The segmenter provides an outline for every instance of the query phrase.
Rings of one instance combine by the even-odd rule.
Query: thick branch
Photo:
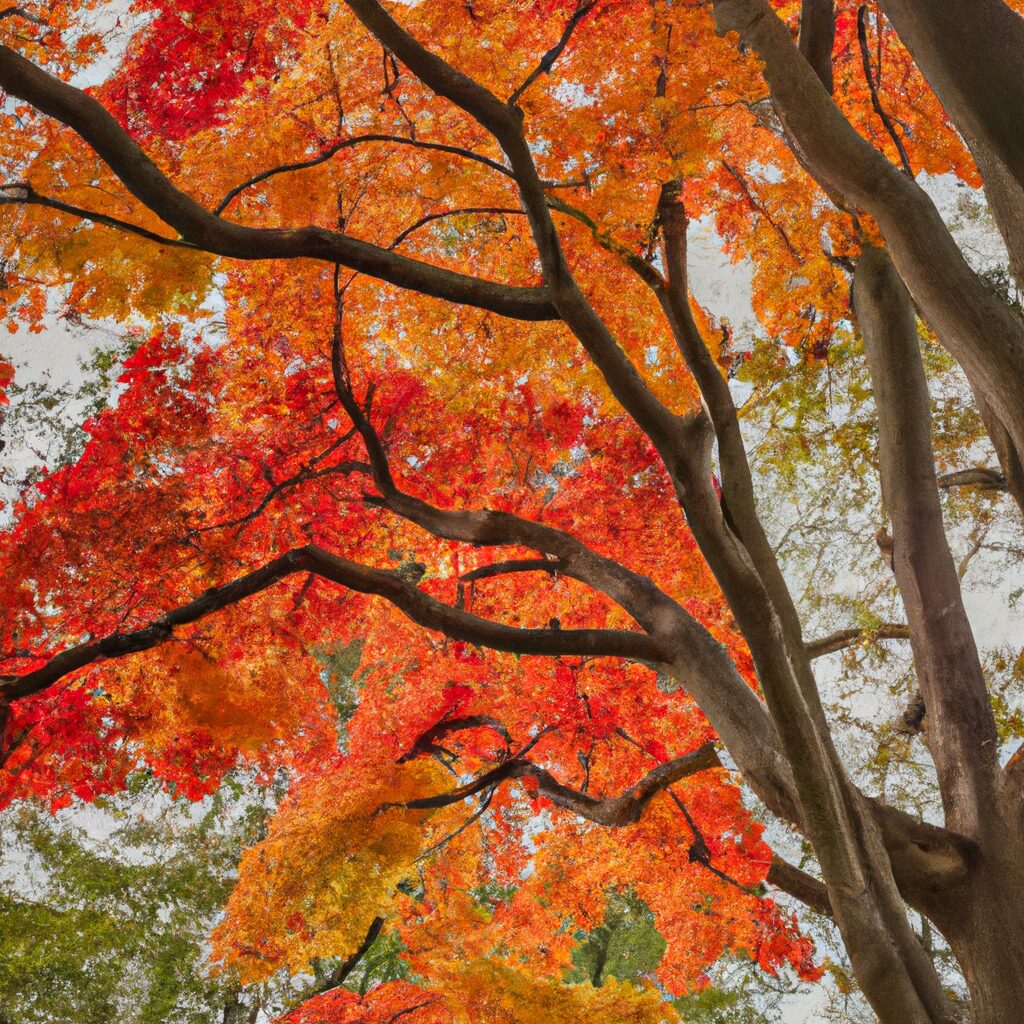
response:
[[[909,628],[906,624],[892,623],[885,623],[871,628],[855,628],[840,630],[808,643],[806,649],[809,657],[815,659],[853,646],[864,639],[878,640],[883,639],[909,640]]]
[[[643,633],[613,630],[522,629],[493,622],[449,606],[426,594],[399,573],[365,567],[311,545],[291,551],[239,579],[207,591],[198,598],[139,629],[73,647],[51,658],[44,666],[22,676],[0,678],[0,698],[11,702],[40,692],[68,674],[106,658],[120,657],[156,647],[170,639],[176,629],[264,590],[290,575],[307,572],[361,593],[383,597],[418,624],[457,639],[513,653],[547,655],[571,654],[625,657],[658,662],[667,659],[667,649]]]
[[[1019,112],[1024,106],[1024,19],[1003,0],[928,0],[927,5],[914,0],[880,0],[880,5],[955,124],[971,144],[980,143],[1003,163],[1020,185],[1024,186],[1024,133],[1020,131]]]
[[[495,136],[505,153],[516,180],[536,244],[550,298],[561,316],[599,368],[615,398],[627,409],[662,454],[679,442],[683,421],[659,401],[580,290],[566,262],[548,206],[548,200],[522,129],[522,111],[501,101],[486,88],[445,62],[408,33],[376,0],[347,0],[348,6],[371,33],[433,91],[457,105]]]
[[[0,45],[0,88],[74,129],[110,167],[130,192],[196,248],[219,255],[246,260],[305,257],[342,265],[403,288],[525,320],[550,320],[556,317],[545,289],[498,284],[419,261],[340,233],[313,226],[290,229],[251,228],[221,219],[174,186],[99,102],[87,94],[46,73],[9,48]]]
[[[561,563],[557,560],[541,558],[537,559],[518,559],[499,562],[479,567],[464,574],[459,578],[463,582],[474,582],[484,579],[505,575],[539,571],[544,571],[554,574],[560,571]]]
[[[981,662],[964,606],[957,572],[946,538],[935,473],[931,431],[931,408],[912,301],[885,250],[868,247],[861,255],[854,278],[854,300],[865,346],[877,410],[882,491],[892,523],[894,571],[906,610],[917,675],[929,718],[929,744],[950,826],[968,834],[977,834],[980,816],[993,809],[998,742]]]
[[[832,51],[835,37],[835,14],[832,0],[802,0],[799,37],[799,48],[827,91],[833,93]]]
[[[926,192],[853,129],[798,51],[787,28],[766,0],[713,0],[719,32],[737,31],[762,59],[773,102],[798,157],[829,193],[837,193],[852,207],[861,207],[876,218],[895,262],[922,313],[1003,423],[1018,453],[1024,451],[1024,341],[1024,326],[970,267]],[[928,23],[927,5],[908,2],[900,5],[914,10],[921,21]],[[954,27],[945,37],[952,46],[962,31]],[[985,7],[1002,7],[1014,18],[999,0],[985,0]],[[992,92],[990,96],[1008,110],[1002,93]],[[943,1],[942,9],[963,9],[961,4]],[[882,5],[888,11],[898,5],[891,0]]]
[[[740,540],[780,619],[790,651],[800,671],[805,697],[812,706],[819,704],[809,665],[801,662],[804,657],[800,619],[773,548],[766,535],[758,513],[753,481],[735,405],[728,385],[702,337],[690,305],[687,257],[687,217],[682,198],[682,182],[677,180],[663,185],[658,210],[664,244],[667,280],[654,289],[684,361],[698,385],[717,439],[722,481],[720,511],[709,503],[707,517],[723,518],[730,529],[721,534],[720,543],[702,548],[723,588],[729,586],[727,576],[736,576],[734,588],[745,594],[750,589],[735,558],[732,567],[713,551],[729,547],[728,532]],[[762,624],[765,618],[759,610],[752,618]],[[751,633],[747,642],[757,646],[756,634]],[[698,471],[709,472],[709,467],[698,467]],[[775,644],[774,634],[766,641]]]
[[[832,917],[832,907],[827,888],[822,882],[776,855],[773,855],[767,878],[769,884],[776,886],[817,912],[826,916]]]
[[[975,467],[968,469],[955,471],[940,475],[937,479],[938,487],[945,489],[966,486],[977,486],[984,490],[1008,491],[1008,486],[1005,477],[999,470],[989,467]]]

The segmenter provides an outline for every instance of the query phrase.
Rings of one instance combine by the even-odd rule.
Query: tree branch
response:
[[[136,630],[108,635],[100,640],[81,644],[52,657],[44,666],[23,675],[0,677],[0,702],[10,702],[41,692],[66,675],[106,658],[116,658],[150,649],[168,641],[177,629],[264,590],[294,573],[309,573],[361,593],[383,597],[419,625],[457,639],[503,651],[522,654],[612,656],[659,662],[668,658],[668,651],[651,637],[639,632],[597,629],[566,630],[517,628],[494,622],[452,607],[426,594],[398,572],[370,568],[337,556],[310,544],[287,553],[243,577],[206,591],[203,595]]]
[[[620,795],[613,797],[597,798],[562,785],[546,770],[523,758],[514,758],[481,775],[472,782],[447,793],[416,799],[403,803],[382,805],[381,810],[396,807],[415,809],[438,808],[454,804],[506,780],[530,777],[536,781],[540,793],[556,805],[606,827],[621,827],[639,821],[647,805],[655,795],[683,778],[711,768],[721,766],[714,743],[708,743],[689,754],[664,762]]]
[[[777,855],[773,855],[767,878],[768,882],[786,892],[820,914],[832,917],[832,907],[827,888],[821,881],[786,861]]]
[[[316,156],[306,160],[280,165],[257,174],[231,189],[223,198],[214,210],[215,215],[221,215],[236,197],[249,188],[279,175],[308,169],[324,163],[343,150],[367,143],[390,143],[403,145],[422,150],[442,152],[480,163],[511,179],[513,173],[498,161],[461,147],[387,134],[365,134],[340,141],[328,147]]]
[[[883,623],[876,627],[868,628],[853,628],[840,630],[821,638],[808,642],[806,646],[808,657],[814,659],[851,647],[863,639],[877,640],[884,639],[909,640],[909,626],[898,623]]]
[[[861,5],[858,10],[857,22],[858,38],[863,72],[869,88],[872,106],[893,142],[898,152],[903,169],[908,176],[915,177],[903,142],[895,130],[895,126],[880,102],[877,86],[870,62],[870,54],[867,37],[867,25],[868,9],[866,5]]]
[[[388,248],[393,251],[410,235],[421,228],[438,220],[456,216],[475,215],[523,216],[523,210],[507,207],[466,207],[436,212],[425,215],[399,233],[392,242]]]
[[[545,571],[552,574],[558,573],[561,568],[561,562],[556,559],[536,558],[538,559],[516,559],[499,562],[479,567],[464,574],[460,577],[460,581],[471,583],[481,580],[504,575],[538,571]]]
[[[934,467],[930,398],[921,354],[913,303],[886,250],[865,246],[854,274],[853,299],[864,342],[877,411],[882,494],[892,522],[893,568],[906,611],[917,676],[929,717],[929,748],[936,767],[940,791],[951,827],[973,836],[984,831],[979,818],[995,812],[998,739],[984,675],[944,527]]]
[[[185,240],[167,237],[127,221],[98,212],[72,205],[38,193],[29,183],[11,183],[0,186],[0,205],[34,205],[52,209],[82,219],[130,233],[165,246],[193,249],[197,248]]]
[[[1005,492],[1009,490],[1007,480],[1000,470],[990,467],[974,467],[940,475],[937,479],[938,486],[943,489],[965,486],[977,485],[983,490],[995,490]]]
[[[799,51],[803,54],[825,88],[831,95],[833,91],[832,51],[835,37],[835,17],[833,0],[802,0],[799,36]]]
[[[509,105],[515,105],[521,97],[541,75],[549,73],[558,59],[569,43],[573,34],[578,26],[595,5],[597,0],[581,0],[577,8],[568,21],[558,42],[546,52],[537,66],[511,95],[507,101]]]
[[[385,918],[378,916],[373,919],[361,944],[357,950],[335,969],[328,980],[328,984],[323,991],[327,991],[341,986],[370,949],[382,930]]]
[[[549,320],[557,318],[545,288],[504,285],[419,261],[340,233],[313,226],[286,229],[252,228],[222,219],[200,205],[171,182],[96,99],[46,73],[6,46],[0,46],[0,87],[75,130],[110,167],[129,191],[193,246],[213,254],[247,260],[305,257],[342,265],[405,289],[525,320]]]
[[[348,6],[369,31],[429,88],[458,106],[492,134],[503,149],[516,180],[541,261],[548,294],[561,316],[600,370],[614,396],[645,431],[665,459],[667,451],[680,443],[685,421],[660,402],[585,297],[566,262],[548,206],[548,200],[522,129],[522,111],[499,100],[493,93],[434,54],[405,30],[376,0],[347,0]]]
[[[42,18],[19,6],[11,6],[4,9],[0,10],[0,21],[14,17],[18,17],[40,26],[46,26],[47,22]]]
[[[475,715],[456,718],[443,719],[419,736],[411,748],[397,760],[399,764],[412,760],[422,754],[433,752],[437,741],[454,732],[480,728],[488,728],[498,733],[506,741],[506,746],[510,746],[512,741],[510,734],[502,722],[488,715]]]

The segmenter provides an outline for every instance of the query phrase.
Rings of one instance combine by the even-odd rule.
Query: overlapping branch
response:
[[[992,406],[1019,456],[1024,450],[1024,410],[1019,397],[1024,390],[1024,328],[1006,305],[970,267],[926,191],[855,130],[801,56],[788,28],[766,0],[713,0],[714,15],[720,34],[736,31],[764,62],[764,72],[774,106],[801,162],[829,193],[841,196],[850,208],[863,208],[876,219],[900,273],[926,320],[965,370],[976,393]],[[920,5],[888,2],[883,7],[911,9]],[[997,0],[988,6],[1003,8],[1010,19],[1019,21]],[[956,5],[942,4],[948,16]],[[927,23],[927,15],[917,14],[918,20]],[[944,36],[951,43],[956,33]]]
[[[250,228],[221,219],[178,190],[94,99],[46,74],[9,49],[0,47],[0,86],[73,128],[93,147],[135,196],[179,232],[185,242],[210,252],[242,259],[309,257],[324,260],[426,294],[528,320],[563,318],[599,368],[613,393],[657,447],[678,486],[680,467],[705,466],[704,452],[684,454],[688,446],[709,443],[702,414],[679,416],[659,401],[580,290],[565,261],[544,189],[522,130],[521,113],[417,43],[375,0],[349,0],[349,6],[382,44],[439,95],[454,102],[492,132],[506,153],[531,225],[545,277],[545,288],[513,287],[472,277],[405,257],[339,233],[311,227],[285,230]],[[357,565],[313,547],[298,549],[239,580],[212,591],[145,628],[70,649],[36,672],[2,684],[0,695],[7,700],[31,693],[94,661],[156,646],[176,628],[267,587],[293,572],[306,572],[390,601],[421,626],[501,650],[540,654],[605,654],[666,663],[684,682],[707,713],[750,782],[776,812],[798,823],[803,817],[776,730],[763,705],[707,631],[651,581],[598,554],[563,532],[500,512],[441,510],[401,492],[392,477],[383,447],[371,429],[362,429],[379,494],[368,499],[439,537],[481,545],[518,545],[558,559],[560,572],[598,588],[626,609],[648,633],[608,630],[523,630],[482,619],[433,599],[399,574]],[[913,829],[899,816],[875,810],[891,848],[914,846]],[[703,501],[715,503],[715,525],[726,537],[733,528],[706,479],[691,478]],[[521,767],[566,802],[585,797]],[[353,423],[369,420],[358,407]],[[936,847],[949,837],[936,829]],[[722,8],[740,0],[722,0]]]
[[[343,265],[377,279],[425,294],[524,320],[549,320],[557,317],[545,288],[507,285],[464,274],[398,254],[344,234],[313,226],[283,229],[253,228],[222,219],[176,187],[95,98],[45,72],[10,48],[0,45],[0,88],[72,128],[94,149],[133,195],[179,233],[181,240],[204,252],[246,260],[305,257]]]
[[[471,782],[446,793],[415,799],[398,804],[384,804],[381,810],[398,806],[413,809],[439,808],[452,805],[509,779],[532,778],[537,785],[539,792],[557,806],[573,812],[586,819],[607,827],[622,827],[639,821],[647,805],[655,795],[684,778],[708,769],[721,766],[714,743],[708,743],[689,754],[664,762],[618,796],[597,798],[561,784],[547,770],[524,758],[513,758],[482,774]]]
[[[959,578],[946,536],[934,466],[929,393],[919,343],[912,300],[885,250],[869,247],[861,254],[854,280],[854,299],[864,341],[877,410],[882,493],[892,522],[893,567],[906,611],[915,665],[930,724],[930,750],[936,766],[940,790],[951,824],[975,835],[979,824],[976,818],[994,805],[998,739],[984,674],[963,601]]]

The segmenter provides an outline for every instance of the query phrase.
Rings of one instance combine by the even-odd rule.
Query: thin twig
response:
[[[910,177],[914,176],[908,156],[902,141],[896,131],[892,121],[882,106],[878,95],[877,86],[871,67],[867,36],[867,22],[868,8],[863,4],[858,11],[858,38],[864,74],[869,87],[872,105],[896,147],[905,173]]]
[[[231,189],[212,212],[219,216],[240,193],[253,186],[278,175],[308,169],[324,163],[343,150],[365,143],[393,143],[423,150],[443,152],[477,162],[511,178],[513,173],[500,163],[490,158],[461,147],[409,138],[405,136],[382,134],[366,134],[339,141],[330,146],[316,156],[306,160],[280,165],[257,174]]]
[[[195,245],[182,239],[169,238],[127,221],[91,210],[83,208],[40,194],[29,183],[11,183],[0,186],[0,205],[32,205],[41,206],[133,234],[166,246],[197,250]]]

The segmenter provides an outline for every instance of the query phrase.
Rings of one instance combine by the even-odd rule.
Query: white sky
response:
[[[696,298],[717,316],[727,316],[735,328],[737,340],[741,343],[757,329],[751,305],[751,276],[749,266],[733,264],[725,254],[709,220],[691,224],[689,242],[691,282]],[[0,351],[15,363],[17,383],[46,382],[54,388],[82,382],[79,360],[87,355],[99,338],[91,331],[73,328],[55,319],[41,335],[32,335],[25,331],[0,337]],[[957,204],[970,194],[950,179],[939,179],[928,183],[946,220],[954,226],[967,255],[976,266],[1005,265],[1005,252],[997,235],[974,221],[960,219]],[[1024,636],[1024,612],[1012,610],[1006,601],[988,591],[967,591],[964,595],[982,646],[1021,641]],[[821,1009],[825,996],[824,988],[808,994],[781,999],[786,1024],[821,1021]],[[63,812],[100,836],[109,826],[102,813],[89,807]],[[15,451],[9,444],[0,457],[18,476],[39,460],[30,450]],[[103,16],[109,24],[123,8],[118,2],[107,7]],[[102,67],[89,76],[97,81],[102,77]],[[46,439],[38,439],[44,448]],[[0,497],[10,499],[10,492]]]

